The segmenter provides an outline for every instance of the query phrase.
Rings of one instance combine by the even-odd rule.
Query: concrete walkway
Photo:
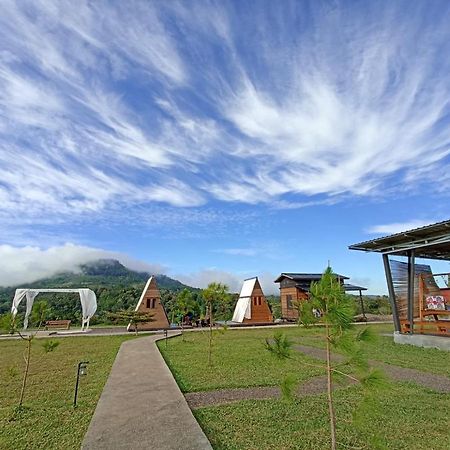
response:
[[[99,401],[82,445],[83,450],[147,449],[164,450],[212,450],[211,445],[195,419],[184,397],[156,346],[156,341],[162,336],[150,336],[123,343],[118,353],[110,374]]]

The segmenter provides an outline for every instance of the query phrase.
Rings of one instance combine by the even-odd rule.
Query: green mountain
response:
[[[101,321],[105,318],[106,312],[135,307],[146,282],[151,274],[132,270],[127,268],[118,261],[110,259],[102,259],[81,265],[79,272],[66,272],[57,274],[51,277],[14,287],[0,288],[0,315],[9,311],[16,287],[51,288],[79,288],[84,287],[92,289],[96,292],[98,304],[97,317]],[[81,312],[79,301],[74,301],[75,294],[41,294],[36,300],[43,299],[47,300],[51,308],[50,318],[64,318],[78,320]],[[160,274],[155,277],[163,295],[186,288],[199,293],[199,289],[190,287],[165,275]]]

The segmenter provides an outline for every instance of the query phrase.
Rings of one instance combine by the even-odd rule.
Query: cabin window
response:
[[[262,304],[262,299],[260,295],[258,298],[258,305],[261,306]]]
[[[151,308],[154,309],[155,307],[156,301],[157,300],[153,298],[152,300],[152,304]]]
[[[254,297],[253,300],[253,305],[256,306],[257,304],[257,297]]]
[[[287,296],[286,294],[287,307],[288,309],[292,309],[293,307],[292,300],[292,296],[293,295],[289,294]]]
[[[149,309],[151,307],[150,304],[151,303],[149,298],[148,300],[147,298],[146,303],[146,307]]]

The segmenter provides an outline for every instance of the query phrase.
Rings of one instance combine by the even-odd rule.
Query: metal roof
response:
[[[345,291],[365,291],[368,289],[366,288],[361,286],[345,283],[343,285]]]
[[[308,273],[281,273],[281,275],[273,282],[277,283],[279,282],[284,278],[289,278],[293,280],[294,281],[316,281],[321,279],[323,275],[323,273],[312,273],[314,274]],[[334,274],[337,278],[344,279],[348,279],[350,278],[339,274]]]
[[[348,246],[352,250],[369,251],[387,254],[393,254],[401,256],[407,256],[409,250],[414,249],[416,257],[420,258],[446,260],[450,260],[450,220],[446,220],[441,222],[375,239]]]

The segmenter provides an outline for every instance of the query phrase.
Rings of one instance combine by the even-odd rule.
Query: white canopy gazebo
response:
[[[97,302],[95,293],[89,289],[81,288],[83,289],[16,289],[11,310],[11,312],[14,318],[18,312],[18,307],[23,299],[26,298],[26,309],[24,321],[24,329],[26,329],[28,325],[28,318],[31,313],[35,297],[40,293],[77,293],[79,294],[82,307],[82,331],[85,327],[89,327],[90,318],[95,314],[97,307]]]

